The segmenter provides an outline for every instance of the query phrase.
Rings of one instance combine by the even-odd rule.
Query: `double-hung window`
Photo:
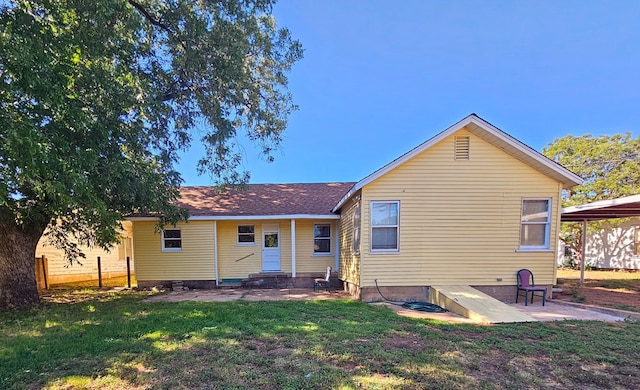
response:
[[[636,226],[634,229],[634,255],[639,256],[640,256],[640,226]]]
[[[314,254],[331,254],[331,224],[314,224]]]
[[[178,252],[182,250],[182,244],[181,229],[164,229],[162,232],[162,251],[167,252]]]
[[[520,249],[549,249],[551,224],[551,199],[523,199],[522,203],[521,222],[520,245]]]
[[[237,238],[238,245],[255,245],[255,225],[238,225],[238,240]]]
[[[371,203],[371,252],[397,252],[399,249],[399,201],[376,201]]]

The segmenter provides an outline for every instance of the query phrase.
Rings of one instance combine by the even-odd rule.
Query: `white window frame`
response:
[[[313,256],[332,256],[333,250],[333,244],[332,246],[333,238],[333,228],[331,222],[317,222],[313,224],[312,238],[313,240]],[[315,249],[315,240],[318,239],[325,240],[329,240],[329,252],[317,252]],[[317,225],[328,226],[329,228],[329,237],[315,237],[315,230]]]
[[[640,255],[640,226],[635,226],[633,235],[634,243],[634,248],[633,253],[634,257],[639,257]]]
[[[370,236],[370,253],[375,254],[392,254],[399,253],[400,249],[400,234],[399,230],[400,222],[400,201],[370,201],[370,212],[369,217],[370,233],[369,238]],[[396,224],[392,225],[378,225],[374,227],[372,219],[373,217],[373,209],[376,204],[397,204],[397,219]],[[396,228],[396,249],[392,248],[376,249],[373,248],[373,230],[377,228],[391,228],[389,227]]]
[[[183,238],[181,228],[170,228],[168,229],[163,229],[161,235],[161,244],[162,252],[181,252],[183,248]],[[179,231],[180,233],[180,238],[165,238],[165,232],[167,231]],[[179,239],[180,243],[180,247],[179,248],[173,247],[166,247],[166,242],[169,241],[174,241]]]
[[[238,224],[237,226],[236,233],[237,231],[236,237],[238,247],[239,246],[255,246],[256,244],[256,228],[254,224]],[[240,233],[240,231],[239,230],[241,226],[249,226],[253,227],[253,233]],[[253,242],[241,242],[240,239],[240,235],[246,236],[253,235]]]
[[[552,204],[552,198],[531,197],[533,198],[522,198],[520,209],[521,220],[519,226],[519,250],[524,251],[536,251],[540,250],[543,251],[550,250],[550,243],[552,212],[553,211]],[[548,205],[547,218],[546,222],[527,222],[523,220],[524,214],[523,215],[524,205],[526,201],[547,201]],[[523,245],[522,229],[523,225],[544,225],[545,227],[544,241],[543,245]]]

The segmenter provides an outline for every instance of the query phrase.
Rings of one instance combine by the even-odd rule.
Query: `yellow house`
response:
[[[386,297],[422,300],[431,285],[469,285],[504,301],[515,300],[516,271],[526,267],[534,273],[536,284],[550,286],[555,283],[556,248],[560,217],[562,189],[581,183],[581,178],[475,115],[472,114],[355,184],[332,210],[340,215],[340,259],[339,276],[348,290],[364,299],[379,298],[376,283]]]
[[[188,222],[165,228],[161,233],[156,231],[157,219],[150,217],[129,217],[133,224],[134,248],[136,259],[136,277],[139,286],[170,285],[178,280],[182,286],[194,288],[208,288],[241,284],[268,287],[282,287],[311,286],[311,278],[320,276],[326,272],[327,267],[338,268],[338,223],[341,216],[330,211],[354,183],[309,183],[305,184],[252,184],[245,190],[230,190],[220,195],[211,187],[183,187],[178,205],[189,210],[190,216]]]
[[[244,280],[258,285],[279,278],[290,286],[310,286],[308,278],[320,275],[327,266],[333,267],[344,288],[364,300],[379,299],[376,283],[385,296],[401,299],[423,299],[431,285],[470,285],[507,302],[515,298],[516,270],[531,268],[539,285],[551,286],[555,281],[556,250],[561,208],[561,190],[582,183],[579,177],[475,115],[472,114],[356,183],[252,185],[246,190],[215,194],[209,187],[185,187],[179,204],[191,211],[190,221],[156,234],[154,218],[132,217],[137,279],[142,286],[177,281],[201,287],[212,287]]]

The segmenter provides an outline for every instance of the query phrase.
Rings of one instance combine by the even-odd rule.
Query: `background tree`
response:
[[[632,138],[630,133],[607,136],[594,137],[589,134],[577,137],[570,135],[555,140],[543,149],[543,154],[566,167],[583,178],[584,183],[563,192],[563,207],[577,205],[596,201],[616,198],[640,193],[640,138]],[[583,261],[582,246],[582,223],[563,223],[560,237],[563,242],[570,247],[577,260],[577,266]],[[604,224],[616,226],[620,221],[591,222],[589,229],[602,229]]]
[[[287,88],[287,72],[302,55],[301,45],[292,39],[287,29],[277,27],[271,14],[272,0],[181,1],[177,0],[64,0],[16,1],[2,2],[0,18],[0,173],[0,307],[34,306],[39,302],[34,273],[35,248],[45,229],[49,242],[65,250],[70,260],[79,255],[78,244],[107,247],[118,240],[119,221],[129,213],[155,213],[171,224],[187,215],[173,206],[182,177],[174,168],[180,150],[186,149],[197,133],[206,149],[198,165],[199,172],[209,172],[218,184],[248,182],[249,174],[239,170],[241,158],[236,139],[237,132],[245,130],[248,138],[258,144],[268,160],[279,143],[290,112],[295,108]]]

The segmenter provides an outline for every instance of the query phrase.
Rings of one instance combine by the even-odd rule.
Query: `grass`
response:
[[[217,302],[150,303],[142,301],[149,293],[130,291],[116,293],[81,289],[50,297],[47,303],[37,310],[0,312],[0,389],[73,389],[77,388],[136,389],[156,388],[281,389],[431,388],[435,389],[603,388],[640,388],[640,323],[562,322],[481,326],[453,324],[400,317],[387,308],[348,301]]]
[[[598,280],[602,281],[607,280],[626,280],[632,282],[636,282],[640,281],[640,271],[608,270],[585,270],[584,274],[585,276],[585,280]],[[580,276],[580,270],[561,268],[557,270],[557,277],[564,279],[574,279],[578,280]]]
[[[558,278],[558,286],[569,291],[572,297],[572,301],[576,302],[625,310],[640,312],[640,272],[632,271],[609,271],[595,270],[585,271],[585,279],[584,284],[579,285],[580,271],[564,269],[559,269],[557,274]]]

